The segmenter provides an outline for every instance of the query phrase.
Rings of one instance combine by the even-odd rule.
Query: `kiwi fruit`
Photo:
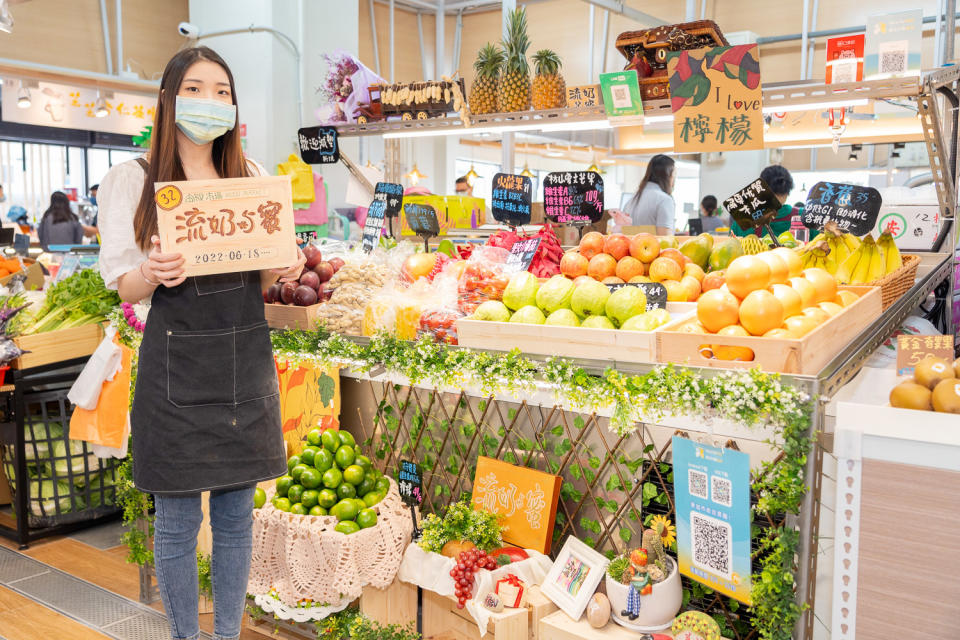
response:
[[[960,378],[948,378],[939,382],[934,389],[932,395],[932,404],[935,411],[946,413],[960,414]]]
[[[899,384],[892,389],[889,396],[889,400],[892,407],[908,409],[923,410],[929,411],[933,409],[931,402],[931,392],[929,388],[911,381],[906,381]]]
[[[942,380],[949,378],[953,378],[955,373],[952,365],[948,361],[930,356],[929,356],[916,365],[914,373],[914,379],[916,383],[924,386],[932,390]]]

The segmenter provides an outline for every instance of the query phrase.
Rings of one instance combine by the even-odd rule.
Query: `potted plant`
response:
[[[645,530],[642,537],[643,547],[629,551],[613,560],[608,567],[605,583],[613,620],[622,626],[639,631],[655,631],[668,628],[682,606],[682,587],[676,560],[665,553],[664,547],[673,541],[675,534],[673,526],[665,517],[656,516],[650,528]]]

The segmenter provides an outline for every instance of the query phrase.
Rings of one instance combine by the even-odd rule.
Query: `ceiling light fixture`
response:
[[[548,144],[543,152],[544,156],[556,158],[563,157],[564,153],[561,151],[554,149]]]
[[[523,169],[519,175],[527,177],[532,179],[537,176],[529,169],[528,163],[525,163]]]
[[[106,104],[104,97],[98,95],[95,104],[94,113],[95,117],[100,118],[105,117],[109,115],[109,111]]]
[[[18,93],[17,104],[18,108],[25,109],[30,108],[31,104],[32,104],[31,99],[30,91],[24,86],[21,80],[21,85]]]
[[[468,185],[473,186],[474,182],[479,175],[476,171],[472,163],[471,164],[470,169],[465,175]]]
[[[429,177],[425,175],[420,173],[416,164],[415,163],[412,170],[403,177],[410,181],[411,185],[416,185],[422,180]]]

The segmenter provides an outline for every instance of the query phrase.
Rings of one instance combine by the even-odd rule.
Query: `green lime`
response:
[[[375,486],[377,491],[385,495],[389,492],[390,487],[390,483],[388,479],[384,477],[380,477],[376,482]]]
[[[260,487],[256,487],[254,495],[254,508],[260,509],[264,505],[266,500],[266,496],[265,491]]]
[[[323,485],[327,488],[336,489],[342,482],[342,474],[340,470],[334,467],[332,467],[324,472],[322,478]]]
[[[305,464],[301,463],[295,466],[294,466],[289,475],[293,478],[295,482],[299,483],[302,473],[309,468]]]
[[[383,500],[383,496],[379,493],[374,491],[364,494],[362,499],[366,507],[371,507]]]
[[[351,433],[341,430],[338,433],[340,446],[348,445],[354,447],[356,443],[354,438]]]
[[[372,463],[370,459],[365,455],[357,455],[356,458],[355,463],[361,466],[365,472],[371,471],[372,467]]]
[[[347,482],[342,482],[337,488],[337,493],[338,497],[342,500],[356,497],[357,493],[356,492],[355,486]]]
[[[356,505],[358,513],[367,507],[363,500],[359,498],[354,498],[353,497],[352,502]]]
[[[354,464],[344,469],[343,476],[345,481],[353,485],[359,485],[364,481],[365,477],[363,468],[358,465]]]
[[[285,497],[289,489],[295,482],[293,478],[289,475],[284,475],[277,479],[276,484],[276,492],[277,497]]]
[[[326,488],[319,491],[318,498],[318,504],[325,509],[329,509],[337,503],[338,499],[336,491]]]
[[[355,519],[359,510],[352,499],[344,499],[336,504],[331,511],[340,521]]]
[[[335,531],[349,535],[360,531],[360,527],[356,522],[350,521],[341,521],[334,527]]]
[[[354,463],[355,459],[355,453],[352,446],[348,445],[343,445],[336,451],[335,458],[337,466],[341,469],[345,469]]]
[[[306,489],[315,489],[320,486],[322,479],[322,473],[313,468],[307,468],[301,473],[300,482]]]
[[[301,496],[301,503],[306,509],[310,509],[315,506],[318,506],[319,496],[319,492],[314,489],[306,489]]]
[[[289,499],[285,497],[279,497],[274,499],[273,504],[275,508],[281,511],[285,512],[289,512],[291,508],[291,504]]]
[[[307,433],[306,439],[309,445],[317,446],[321,446],[321,431],[318,429],[314,429]]]
[[[297,503],[292,505],[289,511],[290,513],[298,515],[308,515],[308,510],[301,503]]]
[[[309,510],[309,515],[314,516],[328,516],[328,510],[318,505],[316,505]]]
[[[288,471],[292,470],[294,466],[301,463],[301,457],[298,455],[294,455],[289,458],[288,459],[287,463],[288,467]]]
[[[377,514],[373,509],[365,508],[358,513],[357,516],[356,521],[360,528],[365,529],[377,525]]]
[[[334,460],[334,454],[325,448],[318,451],[314,459],[314,467],[322,473],[333,466]]]
[[[301,484],[294,484],[288,489],[287,497],[290,501],[292,505],[293,504],[300,502],[303,494],[304,488]]]
[[[357,486],[357,494],[362,496],[367,494],[376,490],[376,481],[372,477],[372,475],[366,474],[362,483]]]
[[[315,462],[315,455],[320,449],[317,447],[309,446],[304,448],[300,455],[301,461],[304,464],[308,466],[314,466]]]
[[[336,430],[327,430],[322,433],[321,440],[324,448],[334,453],[339,448],[340,444],[338,433]]]

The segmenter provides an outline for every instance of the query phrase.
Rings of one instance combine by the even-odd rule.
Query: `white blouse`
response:
[[[116,290],[121,276],[139,267],[147,258],[149,251],[140,250],[134,234],[134,218],[144,185],[145,171],[135,159],[113,166],[100,183],[97,197],[99,208],[98,227],[101,238],[99,269],[107,288]],[[258,176],[270,175],[265,168],[254,160],[247,159],[253,173]]]

